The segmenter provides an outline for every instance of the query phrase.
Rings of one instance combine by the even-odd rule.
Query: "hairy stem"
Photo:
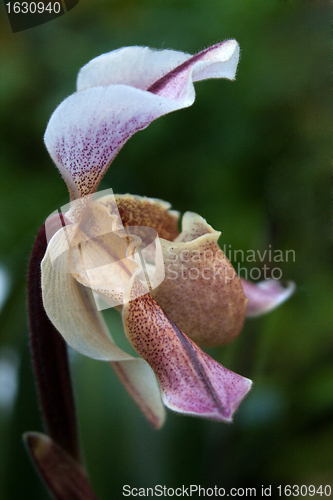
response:
[[[31,255],[28,274],[28,305],[30,329],[30,345],[38,394],[45,427],[48,434],[52,439],[72,456],[76,461],[81,462],[75,407],[68,360],[67,347],[62,337],[50,321],[43,307],[41,284],[41,262],[44,256],[47,244],[44,224],[38,234]]]

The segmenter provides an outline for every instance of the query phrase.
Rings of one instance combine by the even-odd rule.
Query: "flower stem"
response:
[[[44,256],[47,246],[44,224],[38,234],[31,255],[28,274],[28,305],[30,329],[30,344],[37,389],[45,427],[48,435],[77,461],[81,463],[76,414],[69,367],[67,348],[64,340],[49,319],[43,307],[41,283],[41,262]]]

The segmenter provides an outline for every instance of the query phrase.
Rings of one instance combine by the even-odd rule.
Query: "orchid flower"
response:
[[[216,346],[228,344],[238,336],[243,327],[248,300],[250,315],[254,316],[273,308],[293,293],[291,284],[287,289],[268,281],[264,287],[241,281],[217,244],[219,234],[199,215],[188,212],[184,215],[180,235],[178,229],[178,213],[170,210],[170,205],[163,201],[128,195],[93,197],[104,174],[123,145],[134,133],[145,128],[155,119],[170,112],[192,105],[195,99],[194,82],[210,78],[234,79],[239,57],[239,46],[235,40],[229,40],[208,48],[194,56],[170,50],[155,51],[142,47],[127,47],[96,57],[80,70],[77,81],[77,91],[61,103],[51,116],[45,134],[45,145],[69,188],[71,205],[64,215],[50,217],[46,225],[49,243],[42,262],[42,285],[43,305],[49,319],[70,346],[84,355],[109,362],[129,393],[154,427],[161,427],[165,419],[164,405],[177,412],[230,422],[236,409],[251,387],[252,381],[226,369],[197,346]],[[94,301],[98,296],[121,311],[126,337],[140,357],[134,358],[116,346]],[[155,286],[151,286],[151,274],[142,279],[142,268],[133,254],[144,238],[142,231],[134,232],[136,228],[152,228],[158,237],[154,240],[155,260],[148,265],[153,273],[161,266],[166,270],[171,263],[173,275],[157,279]],[[209,255],[209,260],[197,258],[195,279],[183,279],[178,272],[190,269],[189,255]],[[65,255],[60,268],[55,263],[55,256]]]
[[[72,202],[78,202],[65,215],[67,223],[62,229],[60,224],[51,233],[51,238],[42,263],[42,287],[44,308],[49,318],[68,344],[81,353],[96,359],[109,361],[125,387],[154,427],[160,428],[166,418],[163,404],[177,412],[230,422],[234,412],[251,387],[251,381],[226,369],[197,346],[219,346],[230,342],[238,336],[243,326],[249,298],[251,315],[261,312],[285,299],[290,292],[278,285],[273,291],[270,282],[266,290],[252,284],[246,286],[246,299],[241,282],[217,243],[220,233],[214,230],[197,214],[185,213],[182,232],[178,233],[178,216],[166,202],[127,195],[107,196],[91,201],[106,170],[125,142],[137,131],[143,129],[160,116],[191,105],[195,100],[194,82],[210,78],[234,79],[239,56],[239,46],[234,39],[210,47],[194,56],[169,50],[155,51],[141,47],[123,48],[95,58],[80,70],[77,81],[77,91],[60,104],[51,117],[45,133],[45,145],[67,184]],[[129,244],[128,233],[120,234],[124,227],[151,227],[157,232],[165,268],[169,265],[168,255],[175,256],[173,272],[177,274],[177,280],[167,276],[156,289],[144,287],[133,253],[140,238],[133,236]],[[92,292],[121,309],[124,329],[127,338],[141,358],[133,358],[115,345],[100,312],[96,308]],[[54,265],[51,252],[59,252],[70,231],[72,268],[62,272]],[[199,255],[210,254],[209,262],[198,259],[196,279],[182,279],[176,271],[190,265],[186,257],[189,253]],[[72,254],[79,245],[92,269],[78,268],[79,259]],[[115,274],[107,272],[112,263],[118,265],[117,280],[121,282],[120,288],[114,282]],[[216,279],[207,279],[214,267]],[[82,201],[88,198],[83,209]]]
[[[45,134],[45,145],[69,188],[70,204],[48,218],[37,237],[29,266],[29,307],[32,353],[43,414],[49,436],[33,433],[26,434],[25,441],[35,464],[51,490],[60,499],[75,494],[77,498],[95,498],[81,463],[65,342],[79,352],[92,358],[109,362],[128,392],[153,426],[160,429],[165,419],[164,405],[176,412],[228,422],[253,384],[250,380],[227,369],[206,354],[199,346],[222,346],[232,341],[240,334],[246,316],[257,316],[275,308],[292,294],[294,286],[291,282],[285,288],[272,279],[256,285],[239,278],[218,244],[219,234],[198,214],[186,212],[182,220],[182,231],[177,230],[179,215],[164,201],[137,196],[96,193],[100,181],[120,149],[132,135],[163,115],[192,105],[195,99],[194,82],[210,78],[234,79],[239,57],[239,45],[234,39],[210,47],[194,56],[170,50],[154,51],[144,47],[126,47],[95,58],[80,70],[77,81],[77,91],[61,103],[51,116]],[[100,311],[105,305],[121,311],[125,336],[140,357],[132,357],[115,344]],[[64,481],[64,469],[71,471]]]

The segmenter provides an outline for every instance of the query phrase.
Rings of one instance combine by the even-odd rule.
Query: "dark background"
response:
[[[145,487],[161,484],[171,487],[193,484],[205,486],[250,487],[273,486],[273,499],[278,484],[333,485],[333,377],[332,252],[329,248],[331,202],[329,168],[330,157],[331,107],[329,92],[331,8],[325,2],[213,0],[143,0],[139,1],[82,0],[66,15],[44,25],[13,34],[2,3],[0,7],[0,111],[1,129],[0,198],[0,284],[8,292],[0,316],[0,472],[0,500],[29,499],[40,500],[47,498],[24,449],[20,435],[27,430],[42,430],[29,357],[25,290],[28,259],[38,229],[49,214],[68,201],[66,186],[43,146],[43,134],[48,120],[55,107],[74,90],[78,69],[96,55],[127,45],[146,45],[160,49],[169,48],[194,53],[222,39],[237,38],[242,50],[236,81],[214,80],[196,84],[197,99],[193,107],[163,117],[127,142],[104,178],[100,189],[111,187],[115,193],[132,193],[169,200],[176,210],[200,212],[214,228],[222,231],[220,242],[234,249],[262,251],[269,248],[295,251],[295,261],[279,263],[284,279],[293,279],[298,286],[295,295],[285,304],[267,316],[247,322],[242,334],[232,345],[208,351],[227,367],[254,380],[254,387],[230,425],[169,414],[163,430],[153,431],[125,392],[107,364],[72,354],[74,382],[81,434],[91,481],[100,499],[122,498],[122,485]],[[109,313],[110,326],[120,335],[120,319]],[[260,261],[242,267],[262,267]]]

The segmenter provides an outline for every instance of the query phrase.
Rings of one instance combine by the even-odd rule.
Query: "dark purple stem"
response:
[[[48,434],[52,439],[72,456],[76,461],[81,462],[75,407],[68,360],[67,348],[65,342],[60,334],[53,325],[46,314],[43,306],[41,284],[41,262],[44,256],[47,246],[44,224],[39,232],[31,255],[28,274],[28,304],[30,328],[30,343],[36,382],[45,427]]]

